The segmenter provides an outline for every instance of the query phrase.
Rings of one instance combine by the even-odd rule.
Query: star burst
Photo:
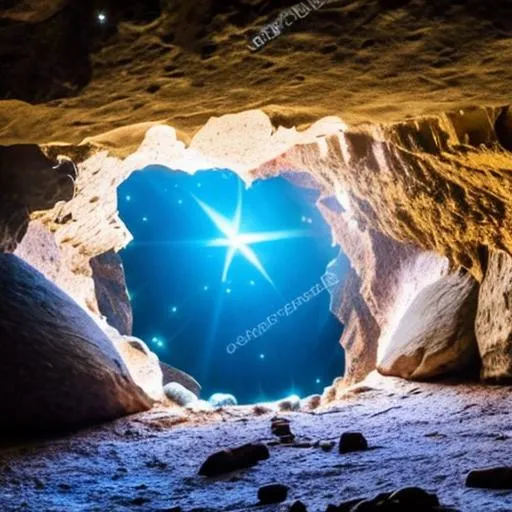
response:
[[[242,255],[248,262],[252,264],[267,281],[273,285],[273,282],[251,245],[261,243],[275,241],[292,238],[306,236],[307,232],[303,230],[288,230],[270,231],[254,233],[242,233],[241,228],[242,206],[242,196],[239,192],[235,213],[231,220],[222,215],[210,206],[197,198],[195,198],[202,209],[222,234],[223,238],[217,238],[206,242],[206,246],[225,247],[228,249],[226,254],[222,276],[222,281],[226,282],[230,268],[235,256],[238,254]]]

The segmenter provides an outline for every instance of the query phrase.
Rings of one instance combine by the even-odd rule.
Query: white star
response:
[[[308,232],[301,230],[285,230],[269,232],[251,233],[240,233],[242,204],[240,190],[233,220],[229,220],[208,205],[196,198],[195,199],[203,210],[225,237],[212,240],[207,242],[207,246],[228,247],[222,275],[222,281],[226,282],[230,267],[235,255],[239,252],[258,270],[269,283],[274,284],[255,252],[251,249],[250,245],[258,243],[280,240],[295,237],[306,236]]]

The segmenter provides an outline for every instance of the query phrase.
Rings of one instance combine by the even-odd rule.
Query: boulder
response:
[[[199,398],[201,390],[201,385],[191,376],[185,372],[160,361],[160,365],[163,375],[163,381],[164,385],[170,382],[177,382],[193,393]]]
[[[181,406],[186,406],[193,403],[197,401],[197,397],[189,390],[177,382],[170,382],[164,386],[164,392],[166,397],[170,400]]]
[[[501,252],[493,252],[489,255],[488,266],[479,293],[479,298],[475,326],[478,347],[482,361],[481,375],[484,380],[499,381],[512,380],[512,259],[508,254]]]
[[[453,273],[424,288],[412,302],[399,322],[385,347],[382,347],[382,355],[377,368],[383,375],[396,376],[411,379],[427,379],[464,370],[479,361],[474,329],[474,321],[477,307],[478,287],[476,282],[469,274]]]
[[[12,254],[0,254],[0,400],[2,404],[0,419],[0,431],[23,432],[31,433],[38,432],[63,431],[149,409],[153,402],[135,383],[109,338],[82,308],[61,290],[28,264]]]
[[[214,393],[208,400],[211,405],[216,408],[224,407],[229,406],[235,406],[238,404],[236,399],[234,395],[226,393]]]

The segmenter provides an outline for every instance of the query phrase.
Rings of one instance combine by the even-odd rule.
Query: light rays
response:
[[[194,196],[195,199],[201,208],[224,236],[223,238],[217,238],[206,242],[206,245],[212,247],[226,247],[227,251],[224,263],[222,278],[222,282],[226,282],[230,268],[235,256],[239,253],[250,263],[251,263],[268,282],[273,285],[273,282],[265,268],[255,252],[250,246],[254,244],[281,240],[290,238],[307,236],[307,232],[303,230],[289,230],[271,231],[256,233],[241,233],[242,201],[240,190],[234,215],[232,220],[228,219],[215,210],[213,208]]]

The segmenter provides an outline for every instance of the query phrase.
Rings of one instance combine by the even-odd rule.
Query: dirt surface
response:
[[[291,420],[291,427],[299,443],[338,439],[343,431],[361,431],[368,439],[370,451],[340,455],[335,447],[330,453],[314,447],[269,446],[270,457],[253,468],[210,480],[197,475],[199,467],[209,454],[219,449],[256,441],[266,443],[277,440],[270,432],[270,414],[260,416],[248,415],[249,408],[237,408],[187,419],[179,412],[167,409],[154,410],[64,438],[0,449],[0,504],[2,511],[72,512],[99,511],[163,511],[179,505],[183,511],[248,511],[257,503],[257,491],[260,486],[276,481],[290,486],[288,503],[300,498],[313,511],[324,511],[328,504],[412,485],[437,493],[443,504],[465,512],[503,512],[512,510],[512,492],[470,489],[463,484],[470,469],[509,463],[512,450],[512,430],[509,419],[512,398],[509,388],[474,385],[413,384],[391,378],[370,379],[333,407],[313,412],[279,413]],[[267,512],[287,509],[284,503],[255,509]]]

